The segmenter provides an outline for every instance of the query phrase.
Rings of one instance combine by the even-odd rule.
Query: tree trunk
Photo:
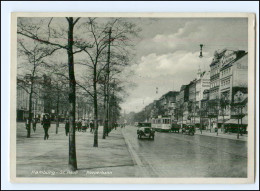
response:
[[[218,115],[217,117],[216,127],[217,129],[217,137],[218,135]]]
[[[105,83],[104,90],[104,104],[103,102],[104,105],[103,106],[104,114],[103,117],[104,115],[103,120],[104,120],[103,123],[103,137],[101,138],[105,139],[106,135],[107,122],[106,113],[106,98],[107,100],[106,96],[107,98],[106,91],[106,85]]]
[[[94,92],[94,142],[93,147],[98,147],[98,109],[97,94],[97,83],[96,74],[97,76],[96,71],[96,64],[94,67],[94,78],[93,82]]]
[[[31,133],[31,129],[32,115],[32,101],[33,87],[33,82],[34,84],[33,80],[31,80],[31,84],[29,98],[29,117],[27,131],[27,138],[30,138]]]
[[[200,131],[202,135],[202,126],[201,122],[202,124],[201,117],[201,111],[199,115],[200,115]]]
[[[109,32],[108,44],[107,61],[107,69],[106,74],[107,72],[107,76],[106,79],[107,77],[105,84],[106,82],[106,108],[105,112],[106,110],[106,114],[105,125],[107,126],[104,126],[103,134],[103,138],[104,140],[107,133],[108,135],[109,121],[110,123],[109,116],[109,90],[110,74],[110,49],[111,37],[111,33],[112,31],[110,27]]]
[[[238,121],[237,132],[237,139],[239,139],[239,119],[238,117]]]
[[[76,96],[76,87],[74,71],[74,66],[73,47],[73,28],[74,26],[72,17],[68,17],[68,47],[67,51],[68,57],[69,77],[69,105],[70,109],[69,116],[69,127],[70,125],[69,134],[69,166],[70,170],[74,171],[77,170],[76,148],[75,133],[75,116]]]
[[[224,123],[224,115],[223,113],[223,117],[222,128],[222,133],[224,131],[225,134]]]
[[[59,122],[59,90],[58,93],[57,101],[56,110],[56,134],[58,134]]]
[[[209,129],[211,133],[211,117],[209,123]]]

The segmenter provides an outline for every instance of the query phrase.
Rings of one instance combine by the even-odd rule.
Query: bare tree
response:
[[[24,67],[28,67],[28,69],[26,72],[26,77],[25,81],[29,84],[29,92],[28,90],[29,96],[29,123],[27,129],[27,137],[28,139],[31,135],[31,131],[32,113],[32,102],[34,90],[34,87],[38,71],[38,69],[45,65],[44,59],[51,55],[60,48],[59,47],[55,48],[45,47],[47,46],[42,46],[38,43],[34,41],[30,44],[26,43],[22,40],[19,41],[18,42],[18,55],[24,57],[26,63],[23,65],[27,65]]]
[[[100,23],[94,18],[89,18],[82,26],[85,30],[86,36],[93,40],[93,49],[84,49],[84,51],[87,55],[87,59],[84,60],[81,64],[86,66],[90,72],[87,76],[89,81],[92,83],[86,82],[86,85],[80,86],[87,91],[93,99],[94,117],[94,124],[95,129],[94,134],[94,142],[93,146],[98,148],[98,96],[100,87],[103,85],[103,89],[104,99],[104,110],[106,111],[106,115],[104,115],[104,120],[103,138],[105,138],[106,130],[109,123],[109,94],[110,75],[111,71],[117,69],[113,66],[118,65],[124,66],[124,62],[120,63],[115,61],[119,58],[120,53],[122,56],[120,57],[125,57],[127,51],[127,47],[130,46],[130,35],[135,35],[137,31],[135,25],[128,22],[125,22],[120,19],[113,19],[105,23]],[[81,43],[77,43],[78,48],[82,46]],[[88,87],[92,87],[91,91]],[[89,79],[91,75],[91,80]],[[111,50],[113,47],[113,51]]]
[[[70,106],[69,119],[70,128],[69,137],[69,168],[74,171],[77,169],[76,149],[75,134],[75,116],[76,94],[76,90],[75,92],[76,85],[74,67],[74,54],[81,52],[87,48],[91,48],[91,45],[87,43],[81,43],[81,48],[77,48],[74,51],[74,45],[76,42],[74,39],[74,28],[80,19],[80,17],[75,19],[72,17],[66,17],[67,29],[65,33],[67,36],[66,41],[63,43],[55,41],[55,37],[59,37],[62,38],[63,32],[59,33],[50,26],[54,18],[50,18],[47,26],[44,27],[45,31],[41,33],[37,32],[42,28],[42,24],[41,26],[26,24],[25,25],[22,21],[18,22],[18,29],[17,33],[24,36],[39,42],[41,44],[49,45],[49,47],[54,47],[57,49],[62,49],[67,52],[68,60],[68,65],[69,87],[69,102]],[[36,30],[36,33],[32,32]]]

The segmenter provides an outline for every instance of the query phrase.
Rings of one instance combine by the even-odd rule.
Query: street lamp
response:
[[[200,56],[198,57],[202,58],[203,57],[202,52],[202,50],[203,44],[200,44]]]

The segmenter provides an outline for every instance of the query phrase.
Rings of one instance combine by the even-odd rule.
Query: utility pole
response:
[[[202,52],[203,44],[200,44],[200,54],[199,58],[202,58],[203,57]],[[202,130],[201,117],[201,112],[199,112],[200,116],[200,129],[202,135]],[[201,106],[199,102],[199,110],[201,110]],[[200,70],[200,66],[199,65],[199,70]],[[202,89],[202,88],[203,87],[199,88]],[[196,84],[195,87],[196,89]],[[202,71],[200,71],[200,72],[201,72]],[[201,80],[202,80],[202,79],[201,78]],[[196,90],[195,91],[196,93]],[[201,90],[200,89],[200,91],[201,91]]]
[[[105,117],[105,123],[103,129],[103,137],[101,138],[105,139],[106,135],[108,135],[109,122],[109,86],[110,78],[109,80],[110,70],[110,52],[111,36],[112,30],[110,26],[108,33],[109,35],[108,40],[108,44],[107,61],[107,69],[106,67],[107,78],[105,84],[106,88],[104,89],[106,90],[105,93],[105,103],[106,101],[105,106],[106,106],[105,111],[106,112]]]

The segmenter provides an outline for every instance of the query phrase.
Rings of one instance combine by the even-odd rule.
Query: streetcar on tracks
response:
[[[171,118],[167,116],[158,116],[158,118],[152,118],[151,121],[151,125],[154,130],[158,132],[171,132]]]

